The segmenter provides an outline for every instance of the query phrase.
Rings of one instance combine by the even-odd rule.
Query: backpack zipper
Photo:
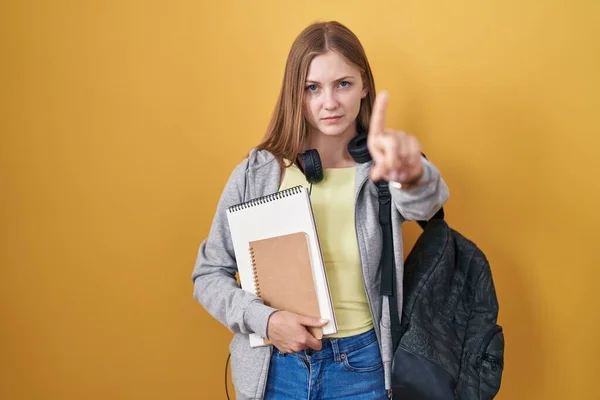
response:
[[[492,339],[497,333],[502,332],[502,328],[498,325],[496,325],[496,326],[489,330],[483,338],[479,348],[478,354],[480,354],[483,352],[484,348],[487,348]]]
[[[483,352],[489,345],[494,336],[502,331],[502,327],[497,325],[489,330],[483,338],[478,350],[477,354],[478,360],[475,362],[478,369],[481,365],[481,361],[485,360],[490,362],[499,366],[503,363],[496,357],[492,355],[488,355]]]
[[[488,347],[493,337],[500,332],[502,332],[502,328],[498,325],[496,325],[488,331],[483,338],[479,346],[476,354],[473,354],[478,357],[475,362],[475,366],[479,372],[481,366],[481,362],[485,359],[497,365],[501,365],[496,361],[492,361],[487,358],[483,353],[484,349]],[[467,389],[467,385],[463,384],[462,390],[459,398],[463,398],[465,393]],[[466,361],[468,366],[468,359]]]

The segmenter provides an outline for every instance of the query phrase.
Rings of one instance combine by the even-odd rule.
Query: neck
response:
[[[305,142],[304,150],[311,149],[316,149],[319,153],[323,168],[337,168],[350,167],[357,164],[352,158],[347,149],[348,142],[356,135],[356,129],[353,125],[352,129],[339,135],[332,136],[323,134],[319,132],[310,131]]]

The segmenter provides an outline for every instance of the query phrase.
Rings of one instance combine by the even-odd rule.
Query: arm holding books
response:
[[[268,340],[281,351],[288,353],[310,348],[317,350],[321,348],[321,342],[308,332],[307,327],[323,327],[328,322],[287,311],[279,311],[264,304],[262,299],[240,288],[235,278],[235,274],[238,269],[226,213],[228,207],[241,203],[243,199],[242,191],[245,186],[245,172],[247,165],[247,159],[235,168],[228,181],[219,200],[217,208],[208,236],[200,246],[192,276],[194,287],[194,297],[210,314],[234,333],[250,334],[255,333]]]
[[[194,287],[194,297],[209,313],[233,332],[246,334],[255,333],[263,337],[267,336],[267,325],[270,315],[277,310],[263,304],[262,300],[256,296],[240,288],[236,281],[235,276],[237,269],[235,255],[227,220],[226,209],[230,206],[241,202],[243,197],[242,193],[245,183],[245,172],[247,164],[246,160],[236,167],[232,173],[219,200],[217,208],[208,236],[200,246],[192,276]]]

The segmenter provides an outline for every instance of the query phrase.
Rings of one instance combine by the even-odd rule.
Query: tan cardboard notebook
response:
[[[256,294],[263,299],[264,303],[274,308],[320,319],[320,314],[309,252],[307,234],[303,232],[289,234],[250,242],[250,253],[253,270],[253,277]],[[320,340],[323,336],[322,329],[309,327],[309,331]]]

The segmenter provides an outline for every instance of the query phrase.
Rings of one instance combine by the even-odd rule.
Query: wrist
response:
[[[265,330],[266,335],[265,337],[266,339],[270,339],[270,332],[271,324],[273,316],[279,312],[281,310],[276,310],[270,314],[267,320],[267,324],[266,331]]]
[[[257,334],[262,337],[266,337],[267,333],[268,322],[271,316],[276,310],[276,309],[270,307],[265,305],[260,301],[257,300],[250,303],[246,310],[244,314],[244,321],[248,330]]]
[[[437,180],[432,177],[434,176],[431,171],[426,161],[421,164],[421,169],[419,174],[414,178],[409,181],[405,182],[390,181],[390,187],[401,190],[407,191],[434,183]]]
[[[423,177],[424,179],[425,172],[424,174],[425,168],[421,167],[420,173],[417,175],[412,179],[406,182],[400,182],[392,180],[389,181],[390,185],[394,188],[399,189],[408,190],[414,187],[419,186],[425,183]]]

